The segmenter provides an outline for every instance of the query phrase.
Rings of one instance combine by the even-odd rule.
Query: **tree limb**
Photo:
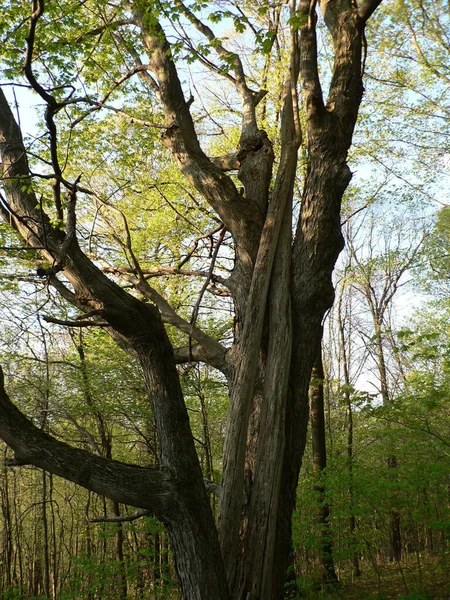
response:
[[[145,509],[164,521],[169,500],[175,491],[171,476],[167,470],[161,469],[140,467],[106,459],[73,447],[54,438],[35,426],[10,400],[5,390],[3,372],[0,366],[0,436],[14,451],[16,464],[30,464],[71,481],[87,489],[122,503]]]
[[[163,143],[169,148],[177,162],[179,168],[188,180],[204,197],[216,212],[230,232],[239,248],[240,256],[245,263],[251,263],[256,255],[258,239],[262,225],[260,212],[252,199],[241,197],[233,181],[219,168],[212,163],[201,148],[189,108],[189,104],[185,99],[176,68],[172,58],[171,47],[159,23],[153,22],[149,25],[145,15],[138,12],[137,17],[149,58],[150,65],[159,85],[158,94],[169,126],[162,138]]]
[[[303,15],[308,15],[306,23],[301,30],[300,41],[301,46],[300,61],[300,68],[306,107],[306,113],[307,119],[316,121],[322,117],[324,109],[323,95],[319,75],[317,58],[318,54],[317,47],[316,29],[317,17],[315,10],[315,1],[301,0],[300,5],[300,10]]]
[[[48,316],[44,316],[44,319],[46,322],[60,325],[70,327],[80,328],[89,327],[109,327],[109,324],[105,321],[101,321],[95,322],[97,321],[77,320],[64,320]]]
[[[222,277],[214,274],[210,274],[208,271],[165,267],[161,266],[147,269],[141,269],[142,274],[145,276],[145,279],[150,279],[156,277],[172,275],[176,275],[188,277],[206,277],[215,283],[219,283],[227,287],[228,281]],[[101,268],[102,272],[108,273],[112,273],[116,275],[121,274],[135,274],[135,269],[131,267],[120,267],[102,266]]]
[[[213,338],[196,326],[194,326],[178,314],[166,299],[149,284],[145,278],[139,278],[134,275],[116,271],[112,267],[108,267],[109,272],[117,274],[130,283],[146,298],[155,304],[161,312],[163,322],[170,324],[174,326],[196,340],[199,344],[196,356],[201,360],[225,373],[227,372],[226,355],[227,349]],[[181,362],[187,362],[183,360]]]
[[[365,0],[358,8],[358,14],[365,23],[371,16],[382,2],[382,0]]]
[[[233,67],[236,77],[235,82],[236,88],[242,99],[243,103],[243,112],[242,137],[251,137],[257,133],[258,129],[256,118],[255,109],[256,104],[255,99],[258,96],[248,88],[242,63],[238,54],[226,50],[216,37],[211,28],[206,25],[191,11],[185,6],[181,0],[176,0],[175,4],[180,7],[182,12],[198,31],[207,38],[218,55],[224,58],[227,63]]]

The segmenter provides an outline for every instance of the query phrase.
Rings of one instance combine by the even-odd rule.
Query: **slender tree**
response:
[[[319,550],[320,554],[319,558],[322,569],[323,580],[333,583],[338,581],[334,565],[333,554],[333,548],[330,525],[330,507],[326,495],[326,489],[324,483],[325,470],[327,466],[324,397],[324,371],[321,344],[312,372],[310,410],[311,418],[312,453],[313,469],[316,482],[314,487],[318,497],[317,520],[321,528],[321,541]]]
[[[351,299],[348,299],[347,306],[343,307],[344,301],[344,295],[347,285],[345,274],[346,268],[341,283],[336,310],[337,314],[339,353],[339,359],[342,364],[343,384],[343,388],[342,392],[345,400],[347,424],[347,458],[348,480],[349,512],[349,523],[353,569],[353,572],[356,577],[361,577],[361,572],[358,552],[355,547],[356,537],[356,520],[354,510],[354,486],[353,475],[354,431],[352,397],[351,399],[352,382],[350,375],[350,363],[352,347],[351,344],[351,337],[346,330],[346,324],[351,323],[352,315]],[[351,262],[347,267],[351,269]]]

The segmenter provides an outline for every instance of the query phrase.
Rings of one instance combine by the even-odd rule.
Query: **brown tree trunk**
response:
[[[0,489],[2,514],[4,526],[4,534],[2,542],[3,550],[2,549],[3,560],[0,568],[1,578],[1,585],[0,589],[6,593],[5,586],[7,590],[11,585],[13,580],[12,573],[13,543],[13,531],[11,515],[9,479],[7,467],[3,465],[2,470],[2,485]],[[6,465],[6,448],[3,454],[4,465]]]
[[[308,389],[312,367],[320,344],[322,318],[333,302],[334,294],[331,276],[337,258],[344,245],[340,224],[340,209],[342,197],[351,177],[346,160],[363,91],[361,68],[362,35],[364,23],[359,14],[349,11],[341,13],[324,10],[325,20],[334,40],[335,52],[335,64],[328,102],[324,106],[317,65],[317,47],[315,27],[315,15],[310,15],[308,22],[302,29],[300,38],[301,56],[301,77],[304,83],[305,106],[307,127],[308,153],[307,175],[293,249],[292,305],[293,323],[293,347],[291,364],[290,387],[286,411],[286,441],[283,465],[282,488],[284,492],[279,501],[276,551],[277,563],[273,580],[273,599],[281,598],[291,547],[291,516],[295,507],[296,487],[306,440],[308,416]]]
[[[44,469],[42,472],[42,495],[41,508],[42,530],[43,560],[43,589],[44,595],[48,598],[50,598],[50,568],[49,545],[48,519],[47,506],[47,474]]]
[[[350,370],[349,368],[351,352],[351,333],[346,339],[343,309],[342,305],[345,288],[343,283],[337,308],[338,316],[339,336],[340,344],[340,355],[342,362],[344,377],[344,395],[346,408],[347,426],[347,464],[349,483],[348,489],[349,503],[349,519],[350,541],[354,576],[359,577],[362,575],[359,562],[359,554],[355,547],[356,541],[356,521],[354,511],[354,495],[353,472],[353,413],[350,390],[351,390]],[[348,310],[349,314],[347,317],[351,319],[351,303]]]
[[[384,314],[369,296],[368,297],[371,306],[377,345],[377,364],[380,381],[380,391],[382,399],[384,405],[389,405],[391,400],[388,383],[388,375],[383,344],[384,336],[382,329],[383,319]],[[390,538],[391,544],[390,555],[391,561],[400,562],[402,555],[401,514],[395,508],[391,508],[390,523]],[[387,463],[388,469],[392,471],[389,476],[393,482],[397,477],[398,460],[396,456],[393,454],[388,456]]]
[[[400,562],[402,558],[402,545],[401,522],[401,516],[397,509],[393,508],[391,510],[390,524],[391,528],[391,551],[390,555],[391,561]],[[394,454],[388,457],[387,465],[389,469],[392,469],[391,479],[396,481],[397,477],[396,471],[398,466],[397,458]]]

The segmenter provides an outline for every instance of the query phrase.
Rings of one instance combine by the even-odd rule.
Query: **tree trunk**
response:
[[[382,399],[384,405],[389,405],[391,400],[388,383],[388,375],[383,344],[384,336],[382,329],[384,313],[372,301],[371,306],[377,345],[377,364],[380,381],[380,391]],[[390,523],[390,536],[391,544],[390,555],[391,561],[400,562],[402,555],[401,514],[395,508],[391,508]],[[388,456],[387,463],[388,469],[391,470],[389,477],[391,481],[395,481],[397,477],[396,472],[398,465],[397,457],[393,454]]]
[[[320,346],[316,361],[312,370],[310,411],[311,421],[312,449],[313,471],[315,482],[314,488],[317,494],[318,505],[316,515],[317,522],[320,527],[319,561],[322,568],[322,577],[325,581],[334,583],[338,581],[334,566],[333,555],[333,547],[330,526],[330,509],[326,497],[326,489],[323,479],[327,463],[326,448],[325,425],[324,396],[324,375],[322,351]]]
[[[359,553],[355,547],[356,539],[356,521],[354,511],[354,495],[353,472],[353,412],[351,398],[350,364],[351,348],[351,333],[346,340],[344,316],[342,304],[345,288],[343,283],[337,308],[338,316],[338,320],[340,347],[340,357],[342,361],[344,377],[344,395],[346,408],[347,426],[347,465],[349,482],[348,486],[349,506],[349,520],[350,542],[354,576],[359,577],[362,575],[359,562]],[[348,314],[346,318],[351,319],[351,300],[349,300]]]
[[[49,545],[48,520],[47,507],[47,474],[44,469],[42,472],[42,489],[41,512],[42,526],[43,562],[43,589],[44,595],[48,598],[50,598],[50,568]]]
[[[2,552],[3,558],[1,566],[1,590],[6,592],[3,586],[7,589],[11,586],[13,580],[12,573],[13,543],[13,531],[11,515],[9,479],[7,466],[3,466],[2,471],[2,485],[0,489],[2,513],[4,525],[4,534],[2,542],[3,549]],[[4,465],[6,465],[6,449],[3,454]]]

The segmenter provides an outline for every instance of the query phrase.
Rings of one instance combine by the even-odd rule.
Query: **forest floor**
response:
[[[446,561],[426,559],[422,559],[420,564],[396,564],[379,566],[376,573],[372,565],[362,565],[363,575],[352,580],[345,572],[340,574],[340,585],[334,588],[304,583],[300,598],[310,600],[450,600],[450,556]]]

